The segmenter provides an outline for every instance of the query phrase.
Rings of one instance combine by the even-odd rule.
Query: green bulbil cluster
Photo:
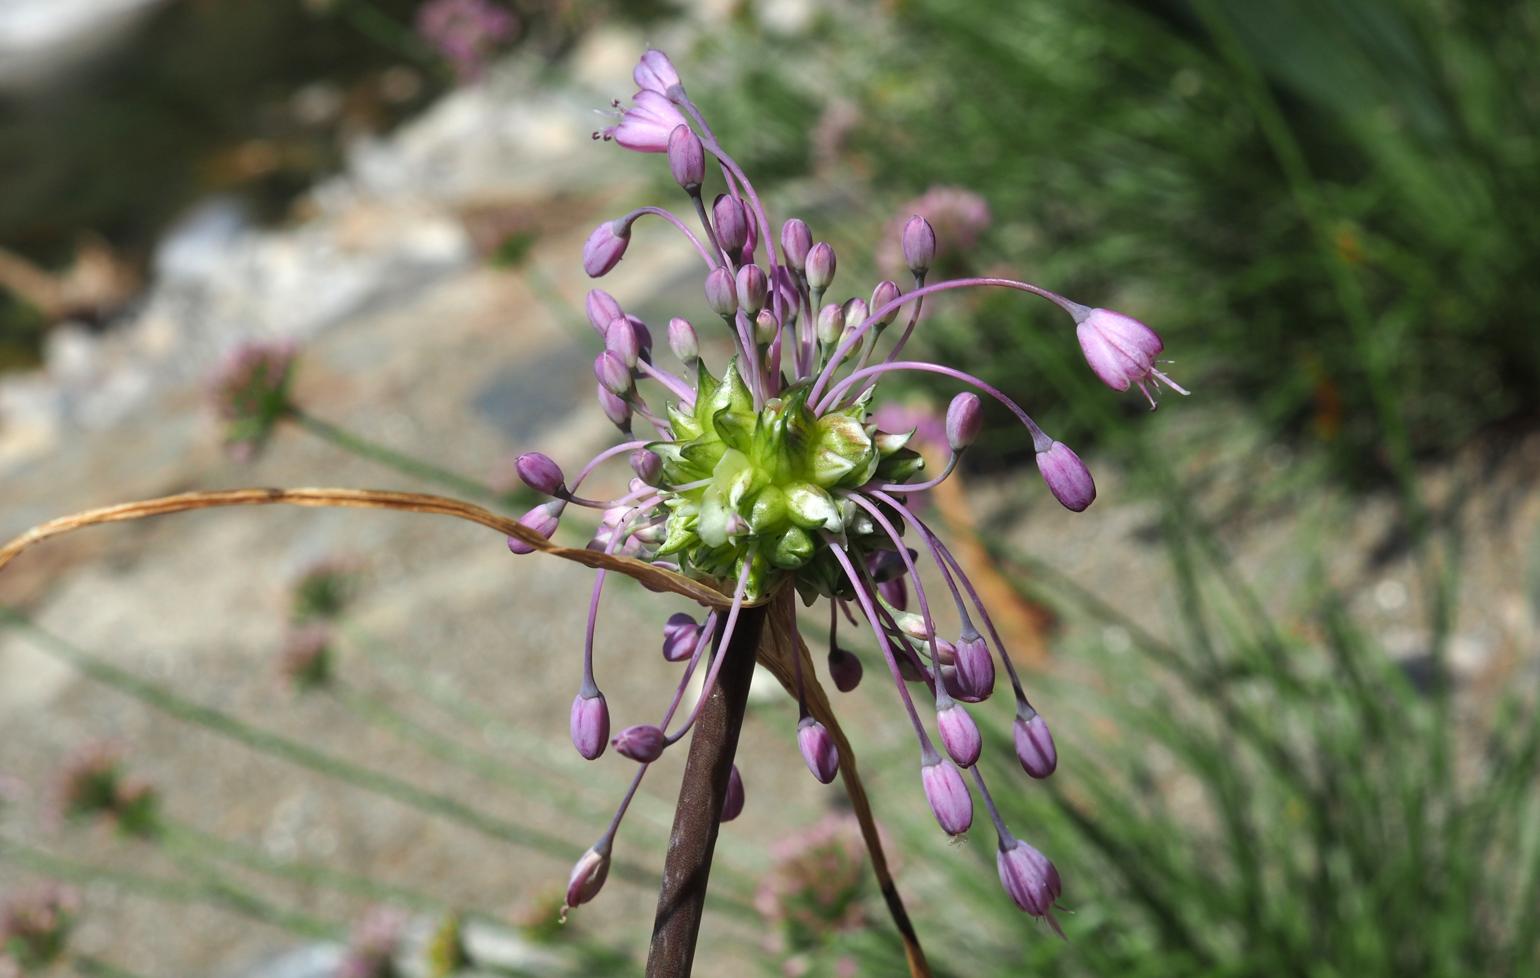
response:
[[[694,405],[669,404],[668,413],[675,440],[647,446],[663,459],[664,505],[669,509],[665,539],[656,556],[676,558],[690,577],[732,583],[748,568],[746,598],[752,601],[770,593],[784,572],[795,571],[804,597],[843,592],[843,575],[824,547],[824,533],[844,541],[859,551],[892,544],[877,534],[869,516],[844,499],[845,492],[873,481],[902,481],[922,469],[924,460],[905,446],[911,434],[884,434],[867,422],[869,392],[849,407],[816,416],[806,403],[807,385],[798,385],[769,400],[757,411],[733,360],[720,381],[700,365]]]

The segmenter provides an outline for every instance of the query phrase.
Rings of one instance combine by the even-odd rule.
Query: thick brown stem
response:
[[[694,726],[669,844],[646,972],[647,978],[686,978],[691,972],[723,804],[744,715],[767,609],[759,606],[741,612],[717,680]]]

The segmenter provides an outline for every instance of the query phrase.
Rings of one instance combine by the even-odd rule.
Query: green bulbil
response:
[[[676,439],[647,446],[663,460],[662,484],[667,508],[666,536],[657,556],[674,556],[688,575],[731,583],[749,566],[746,594],[750,601],[763,596],[778,582],[780,572],[806,567],[820,552],[820,533],[845,534],[851,517],[836,492],[858,487],[883,474],[915,471],[918,455],[904,448],[908,435],[878,435],[866,421],[867,399],[817,418],[806,404],[806,386],[790,389],[757,410],[734,360],[720,380],[699,366],[694,405],[668,404],[667,414]],[[815,578],[831,578],[826,567]]]

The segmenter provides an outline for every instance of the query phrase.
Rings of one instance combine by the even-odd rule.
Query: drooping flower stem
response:
[[[647,978],[685,978],[691,971],[719,825],[768,607],[743,608],[727,648],[716,653],[725,657],[716,680],[695,723],[670,838],[646,971]]]

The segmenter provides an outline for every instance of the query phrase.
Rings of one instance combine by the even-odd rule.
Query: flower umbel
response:
[[[545,455],[521,458],[523,481],[552,499],[521,521],[549,540],[568,507],[592,509],[601,519],[589,549],[636,557],[731,594],[731,605],[697,620],[678,614],[663,627],[663,658],[682,665],[678,690],[659,721],[639,717],[614,736],[615,751],[639,764],[631,787],[607,831],[574,870],[566,903],[574,907],[593,898],[604,880],[616,830],[644,772],[688,732],[713,688],[742,611],[750,606],[779,600],[795,633],[788,595],[829,603],[829,669],[836,688],[850,690],[863,678],[862,660],[835,634],[841,616],[868,632],[914,732],[923,791],[944,832],[961,835],[973,825],[975,791],[997,832],[1002,883],[1023,911],[1050,921],[1061,883],[1048,860],[1008,833],[976,765],[983,742],[976,722],[996,688],[997,668],[1010,685],[1020,763],[1031,777],[1047,777],[1058,761],[1047,724],[1029,702],[1001,636],[962,565],[921,515],[922,493],[948,478],[979,433],[982,399],[994,400],[1020,421],[1050,493],[1070,511],[1086,510],[1096,496],[1090,472],[1072,449],[1050,436],[1006,393],[951,365],[903,356],[928,298],[955,290],[998,287],[1044,298],[1071,316],[1092,369],[1115,389],[1168,379],[1153,366],[1160,338],[1134,319],[1085,306],[1029,282],[997,277],[926,281],[933,266],[952,267],[989,221],[982,199],[954,189],[927,196],[878,248],[901,258],[913,281],[906,291],[892,280],[836,294],[838,255],[799,218],[775,227],[751,181],[718,141],[667,56],[649,50],[635,69],[638,91],[616,125],[596,134],[632,151],[667,154],[670,173],[692,204],[683,215],[650,205],[601,223],[584,248],[584,270],[599,278],[621,260],[632,224],[646,214],[672,224],[704,264],[702,302],[692,315],[721,320],[720,330],[699,329],[683,316],[668,320],[667,345],[678,365],[653,359],[652,331],[605,291],[591,291],[585,308],[601,345],[593,366],[601,409],[625,437],[567,476]],[[963,387],[928,438],[949,455],[935,476],[910,444],[915,429],[879,424],[880,381],[898,373],[930,373]],[[592,592],[580,680],[570,719],[573,742],[584,757],[597,758],[609,743],[609,710],[592,668],[596,622],[606,571],[600,570]],[[841,772],[836,738],[807,710],[807,676],[798,671],[794,691],[802,708],[794,737],[813,776],[826,784]],[[584,484],[600,467],[625,456],[636,476],[611,493],[585,493]],[[682,721],[674,722],[685,691],[700,666],[705,689]],[[922,560],[932,564],[943,588],[928,594],[918,571]],[[923,211],[948,214],[944,250]],[[935,604],[949,601],[957,631],[946,634]],[[726,190],[708,202],[701,187],[719,176]],[[509,541],[516,553],[533,549],[527,541]]]

